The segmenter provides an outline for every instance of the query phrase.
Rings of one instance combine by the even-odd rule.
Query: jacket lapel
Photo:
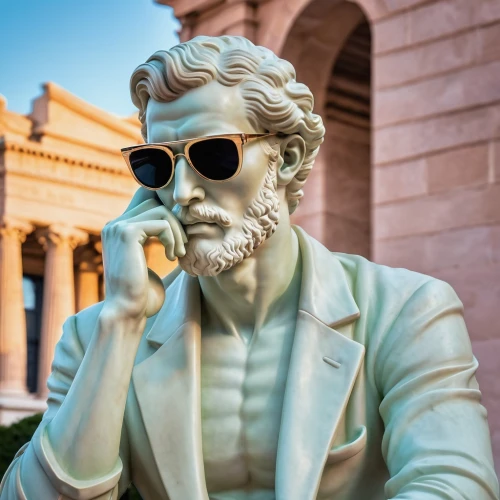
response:
[[[297,323],[284,400],[281,428],[279,438],[276,477],[276,500],[312,500],[316,498],[324,465],[340,420],[344,412],[364,357],[364,346],[348,338],[335,329],[350,323],[359,317],[359,311],[346,281],[345,272],[340,263],[327,249],[311,238],[299,228],[294,228],[299,239],[303,265],[302,284]]]
[[[147,336],[147,342],[157,351],[135,366],[132,378],[134,387],[146,430],[159,473],[168,495],[172,499],[208,500],[204,474],[201,437],[200,382],[200,294],[198,280],[182,272],[167,290],[165,302]]]

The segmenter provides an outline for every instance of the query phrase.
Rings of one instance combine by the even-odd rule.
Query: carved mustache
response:
[[[232,220],[229,214],[221,208],[216,208],[200,203],[186,206],[175,205],[172,210],[173,213],[184,226],[200,222],[213,223],[217,224],[223,228],[228,227],[232,224]]]

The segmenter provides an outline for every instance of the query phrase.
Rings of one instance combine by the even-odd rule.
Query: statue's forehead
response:
[[[168,103],[156,101],[152,97],[148,102],[146,116],[149,142],[161,142],[221,133],[244,132],[254,132],[247,119],[244,104],[238,86],[227,87],[214,81],[206,85],[190,90],[177,99]]]

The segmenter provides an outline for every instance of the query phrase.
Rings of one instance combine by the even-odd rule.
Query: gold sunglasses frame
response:
[[[165,187],[170,184],[174,176],[176,164],[176,158],[183,155],[191,168],[202,178],[211,182],[222,183],[233,179],[240,173],[243,161],[243,145],[247,143],[267,137],[279,135],[276,133],[263,133],[257,134],[234,133],[230,134],[212,135],[189,139],[159,143],[145,143],[120,149],[126,163],[133,178],[143,187],[152,191],[156,191]],[[203,141],[220,138],[232,140],[237,147],[239,162],[237,169],[234,174],[230,178],[222,180],[216,180],[208,178],[199,172],[193,164],[189,156],[189,150],[192,145]],[[137,178],[131,166],[130,157],[132,153],[142,149],[158,149],[166,152],[172,161],[172,170],[171,175],[167,182],[162,186],[153,188],[145,185]],[[171,145],[185,144],[184,152],[175,154],[170,148]]]

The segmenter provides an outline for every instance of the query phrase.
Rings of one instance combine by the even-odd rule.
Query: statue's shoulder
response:
[[[373,262],[359,255],[329,251],[324,245],[306,233],[302,228],[294,226],[303,254],[303,261],[308,262],[314,261],[315,265],[308,265],[310,269],[318,268],[320,272],[315,272],[317,280],[324,281],[324,290],[331,286],[336,287],[340,280],[345,281],[354,299],[358,306],[369,305],[370,314],[383,311],[387,314],[391,311],[396,311],[410,299],[418,290],[427,291],[432,295],[434,289],[451,290],[450,286],[443,282],[430,276],[406,269],[393,267]]]
[[[420,290],[428,290],[430,294],[434,290],[452,290],[450,285],[436,278],[403,268],[397,268],[373,262],[361,256],[334,252],[332,256],[341,263],[351,288],[355,300],[369,300],[373,302],[382,302],[394,305],[398,303],[404,304]]]
[[[404,329],[406,341],[417,340],[419,330],[416,326],[422,317],[437,317],[444,311],[463,314],[463,304],[451,286],[445,282],[427,275],[401,268],[396,268],[371,262],[361,256],[342,254],[332,254],[342,265],[353,298],[363,319],[356,333],[356,340],[366,346],[376,346],[393,340],[393,334],[398,339]],[[398,328],[393,327],[397,324]]]
[[[346,272],[350,275],[357,276],[366,279],[371,279],[380,282],[398,282],[402,281],[420,284],[432,279],[432,277],[421,273],[404,268],[390,266],[373,262],[362,256],[336,252],[332,252],[332,256],[339,260]]]

